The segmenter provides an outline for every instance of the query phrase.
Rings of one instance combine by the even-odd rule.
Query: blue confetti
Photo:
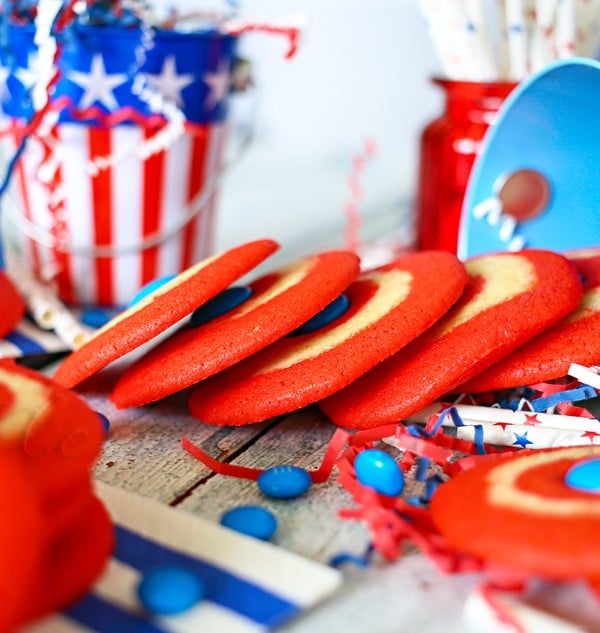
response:
[[[542,397],[531,401],[531,404],[535,412],[541,412],[559,404],[566,402],[571,402],[589,399],[597,396],[596,390],[588,386],[584,386],[577,388],[563,391],[552,394],[546,397]]]

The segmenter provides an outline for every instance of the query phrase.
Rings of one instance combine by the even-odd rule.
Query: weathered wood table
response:
[[[342,552],[362,555],[369,542],[368,530],[363,523],[339,519],[338,509],[353,505],[348,493],[336,482],[335,473],[327,483],[314,485],[304,496],[294,500],[274,500],[264,497],[252,481],[216,474],[182,449],[180,440],[183,435],[219,460],[261,469],[283,463],[314,469],[318,467],[335,428],[315,407],[309,407],[291,415],[265,423],[238,428],[214,427],[196,421],[187,413],[184,396],[178,395],[150,406],[127,410],[115,410],[106,396],[111,378],[109,371],[85,388],[84,395],[93,407],[110,418],[111,426],[104,450],[95,470],[97,479],[217,522],[224,511],[241,504],[257,504],[270,509],[277,517],[279,526],[273,540],[275,545],[327,565],[331,557]],[[473,577],[447,577],[438,573],[428,560],[415,552],[409,552],[394,564],[378,561],[366,569],[350,564],[343,568],[345,580],[340,591],[320,606],[285,627],[286,631],[301,633],[336,630],[355,631],[418,631],[424,633],[466,631],[462,607],[477,579]]]

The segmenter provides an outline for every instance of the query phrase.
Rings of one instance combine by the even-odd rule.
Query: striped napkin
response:
[[[314,562],[267,543],[247,537],[196,516],[102,483],[97,483],[97,491],[115,521],[116,548],[104,574],[89,594],[62,614],[49,617],[27,628],[25,633],[80,633],[92,631],[107,633],[117,631],[148,633],[189,633],[201,631],[226,631],[230,633],[255,633],[272,630],[333,594],[340,585],[342,576],[337,570]],[[143,611],[136,598],[135,589],[144,571],[163,564],[179,564],[196,571],[206,583],[207,597],[188,612],[175,616],[152,617]]]

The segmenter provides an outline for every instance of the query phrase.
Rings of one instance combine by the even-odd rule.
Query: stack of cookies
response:
[[[571,362],[591,365],[600,362],[600,348],[585,344],[599,317],[600,249],[566,255],[538,249],[488,254],[462,262],[449,252],[425,251],[404,255],[378,269],[362,272],[356,254],[342,250],[317,253],[250,282],[240,300],[221,309],[233,283],[279,247],[273,240],[261,240],[233,248],[194,267],[156,290],[110,322],[63,362],[54,377],[62,386],[73,387],[118,358],[180,321],[184,325],[123,371],[110,398],[120,408],[144,405],[189,388],[189,407],[198,420],[217,425],[239,425],[258,422],[315,403],[341,428],[364,429],[401,421],[449,392],[514,387],[565,375]]]
[[[102,570],[112,549],[113,529],[106,511],[93,493],[90,470],[99,454],[104,435],[102,419],[74,393],[57,385],[37,372],[19,367],[11,361],[0,361],[0,496],[2,545],[0,549],[0,569],[7,571],[0,576],[0,631],[12,631],[23,624],[71,603],[85,592]]]

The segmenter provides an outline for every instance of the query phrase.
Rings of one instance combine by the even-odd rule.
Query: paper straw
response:
[[[70,348],[75,348],[82,344],[90,337],[92,330],[81,324],[72,312],[63,304],[49,287],[32,278],[19,264],[15,256],[7,253],[7,272],[18,288],[24,299],[31,317],[40,328],[46,330],[54,330],[57,336]]]
[[[554,430],[561,429],[573,432],[597,432],[600,436],[600,422],[593,418],[543,413],[522,410],[516,411],[502,408],[463,404],[447,405],[437,402],[426,407],[416,414],[407,418],[406,422],[413,423],[425,423],[433,415],[439,414],[446,408],[453,406],[456,410],[465,425],[482,424],[492,426],[496,425],[500,426],[513,425],[531,428],[547,427]],[[446,416],[443,422],[443,426],[455,426],[450,417]]]
[[[512,446],[520,448],[537,449],[560,447],[588,445],[600,445],[600,424],[598,424],[598,431],[572,431],[560,428],[554,428],[547,426],[536,426],[498,423],[492,424],[488,423],[480,425],[473,423],[456,428],[456,434],[459,439],[476,442],[480,433],[481,441],[487,444],[499,446]],[[481,426],[481,430],[478,430],[477,426]]]
[[[576,48],[576,28],[575,5],[575,0],[562,0],[557,4],[556,13],[556,31],[555,35],[556,55],[559,59],[571,57],[575,54]]]
[[[600,377],[597,367],[588,367],[575,363],[571,363],[568,374],[582,383],[590,386],[600,391]]]
[[[555,43],[554,40],[556,9],[557,0],[535,0],[535,8],[536,18],[533,30],[529,53],[530,59],[530,71],[535,72],[542,69],[556,57]]]
[[[524,0],[506,0],[505,7],[506,16],[507,46],[509,60],[508,69],[508,79],[515,81],[520,81],[526,76],[528,64],[528,52],[527,27],[525,23],[524,6]]]
[[[488,24],[495,25],[494,30],[490,29],[490,36],[492,40],[491,49],[498,60],[496,64],[499,73],[497,79],[503,80],[507,80],[509,76],[509,61],[507,37],[506,14],[505,0],[490,0],[487,2],[488,14]]]
[[[477,73],[480,80],[495,80],[500,76],[501,70],[498,56],[494,54],[491,32],[489,27],[490,23],[485,4],[482,0],[463,0],[463,8],[459,17],[466,23],[466,36],[472,40],[473,53],[479,54]]]
[[[430,37],[445,75],[452,79],[460,79],[462,70],[455,60],[455,53],[446,26],[438,9],[439,4],[437,0],[419,0],[419,4],[426,21]]]
[[[596,0],[577,0],[576,7],[576,31],[575,54],[579,56],[592,57],[598,52],[600,28],[600,3]]]
[[[85,327],[68,311],[63,311],[56,314],[53,323],[53,329],[57,336],[68,345],[70,349],[75,349],[81,346],[91,338],[91,330]]]

